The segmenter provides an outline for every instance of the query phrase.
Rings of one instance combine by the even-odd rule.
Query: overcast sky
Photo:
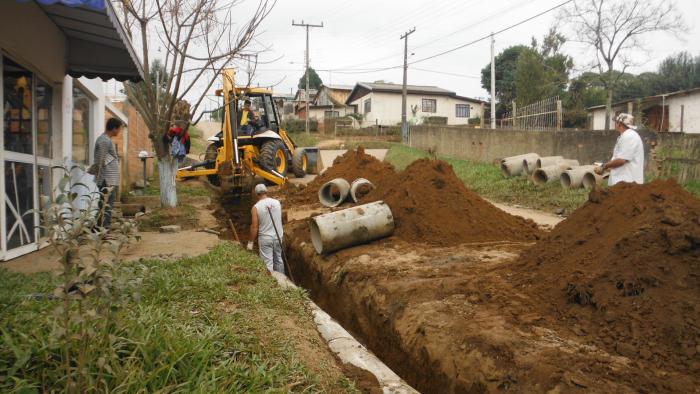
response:
[[[275,88],[275,92],[289,92],[295,88],[304,69],[305,28],[292,26],[292,21],[319,24],[323,22],[324,28],[311,28],[310,43],[311,66],[318,71],[324,83],[352,85],[356,82],[382,80],[398,83],[402,81],[402,68],[368,72],[367,70],[401,65],[403,60],[403,42],[399,38],[402,33],[414,27],[416,31],[409,38],[409,53],[412,59],[420,59],[477,39],[548,9],[562,2],[562,0],[435,0],[429,1],[407,0],[280,0],[261,27],[257,46],[270,45],[271,49],[260,56],[262,62],[281,58],[272,64],[260,64],[254,80],[262,86],[279,83]],[[487,98],[488,93],[480,87],[480,71],[490,60],[490,42],[486,40],[460,50],[411,66],[408,79],[409,84],[433,85],[453,90],[462,95]],[[700,0],[677,0],[676,4],[690,29],[683,41],[662,33],[649,35],[645,40],[648,44],[649,52],[636,54],[640,64],[632,72],[654,70],[662,58],[684,49],[695,55],[700,54],[700,28],[694,16],[700,15]],[[512,45],[529,44],[532,35],[540,39],[557,20],[555,11],[496,36],[496,53]],[[579,44],[569,42],[563,49],[574,58],[577,67],[590,62],[590,56],[584,52]],[[258,0],[245,0],[239,9],[256,5]]]

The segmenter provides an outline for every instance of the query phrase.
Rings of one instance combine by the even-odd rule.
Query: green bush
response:
[[[291,133],[298,132],[305,132],[305,119],[289,119],[282,122],[282,126],[286,131]],[[318,121],[310,118],[309,123],[309,127],[310,131],[314,132],[318,132]]]

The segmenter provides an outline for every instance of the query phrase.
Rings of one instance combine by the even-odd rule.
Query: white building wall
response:
[[[700,133],[700,92],[696,92],[686,95],[669,96],[666,100],[669,108],[669,132],[681,132],[681,111],[683,116],[683,132],[690,133]]]
[[[471,119],[484,115],[480,102],[473,102],[445,96],[424,95],[410,94],[407,97],[407,116],[410,121],[420,124],[425,117],[447,117],[447,125],[454,125],[467,124],[469,118],[461,118],[456,117],[456,104],[466,104],[470,105],[469,115]],[[358,106],[358,113],[363,114],[362,128],[374,125],[391,126],[399,125],[401,121],[401,116],[402,98],[400,94],[377,92],[372,92],[351,103]],[[436,99],[436,112],[422,112],[422,99]],[[371,112],[367,114],[364,113],[364,104],[367,99],[371,99]],[[417,110],[415,118],[411,110],[412,106],[416,106]]]
[[[602,109],[596,109],[592,111],[592,129],[595,130],[605,130],[605,116],[606,112],[605,108],[600,108]],[[612,121],[611,124],[612,126]]]

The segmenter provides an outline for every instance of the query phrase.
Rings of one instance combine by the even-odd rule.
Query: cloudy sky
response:
[[[421,59],[475,40],[560,4],[564,0],[436,0],[428,1],[406,0],[280,0],[262,25],[256,46],[269,45],[270,49],[259,56],[261,62],[276,60],[272,63],[259,65],[254,80],[262,86],[276,84],[275,91],[286,92],[295,89],[304,69],[305,29],[292,26],[292,21],[318,24],[323,23],[325,27],[311,29],[310,44],[311,66],[318,70],[323,81],[328,84],[352,84],[356,82],[382,80],[398,83],[403,79],[401,67],[380,71],[375,70],[401,65],[403,60],[403,43],[399,38],[402,33],[414,27],[416,31],[409,38],[410,59]],[[487,97],[488,93],[480,87],[480,71],[490,60],[490,42],[485,40],[460,50],[416,64],[409,69],[409,83],[438,86],[453,90],[460,94],[475,97]],[[700,15],[700,0],[676,0],[676,4],[690,30],[681,40],[662,33],[649,35],[646,40],[648,52],[635,54],[638,64],[632,71],[637,72],[655,69],[661,59],[684,49],[696,55],[700,55],[700,27],[693,16]],[[555,11],[496,36],[496,52],[515,44],[529,44],[531,36],[541,38],[558,19]],[[568,42],[563,50],[573,56],[576,66],[582,66],[590,62],[591,57],[580,44]],[[237,9],[257,5],[257,0],[245,0]],[[566,27],[562,26],[563,31],[570,34]]]

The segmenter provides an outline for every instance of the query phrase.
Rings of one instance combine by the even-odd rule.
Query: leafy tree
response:
[[[537,40],[533,36],[531,47],[520,54],[516,67],[516,75],[515,79],[517,103],[522,106],[553,96],[562,96],[567,88],[569,73],[573,66],[573,62],[570,57],[559,52],[566,39],[555,28],[551,28],[539,47]]]
[[[700,87],[700,56],[693,57],[689,52],[681,52],[680,53],[670,56],[663,60],[659,66],[658,71],[659,78],[656,82],[655,89],[656,94],[690,89]]]
[[[507,48],[495,57],[495,69],[496,83],[495,89],[498,102],[497,111],[497,116],[500,116],[511,109],[511,103],[516,96],[515,79],[516,70],[518,58],[522,52],[529,48],[524,45],[518,45]],[[491,77],[490,70],[491,64],[489,63],[482,69],[481,76],[481,83],[483,88],[490,92]]]
[[[311,67],[308,68],[309,78],[309,89],[313,89],[317,90],[321,87],[323,83],[320,77],[315,70]],[[298,88],[300,89],[306,89],[306,73],[300,77]]]

